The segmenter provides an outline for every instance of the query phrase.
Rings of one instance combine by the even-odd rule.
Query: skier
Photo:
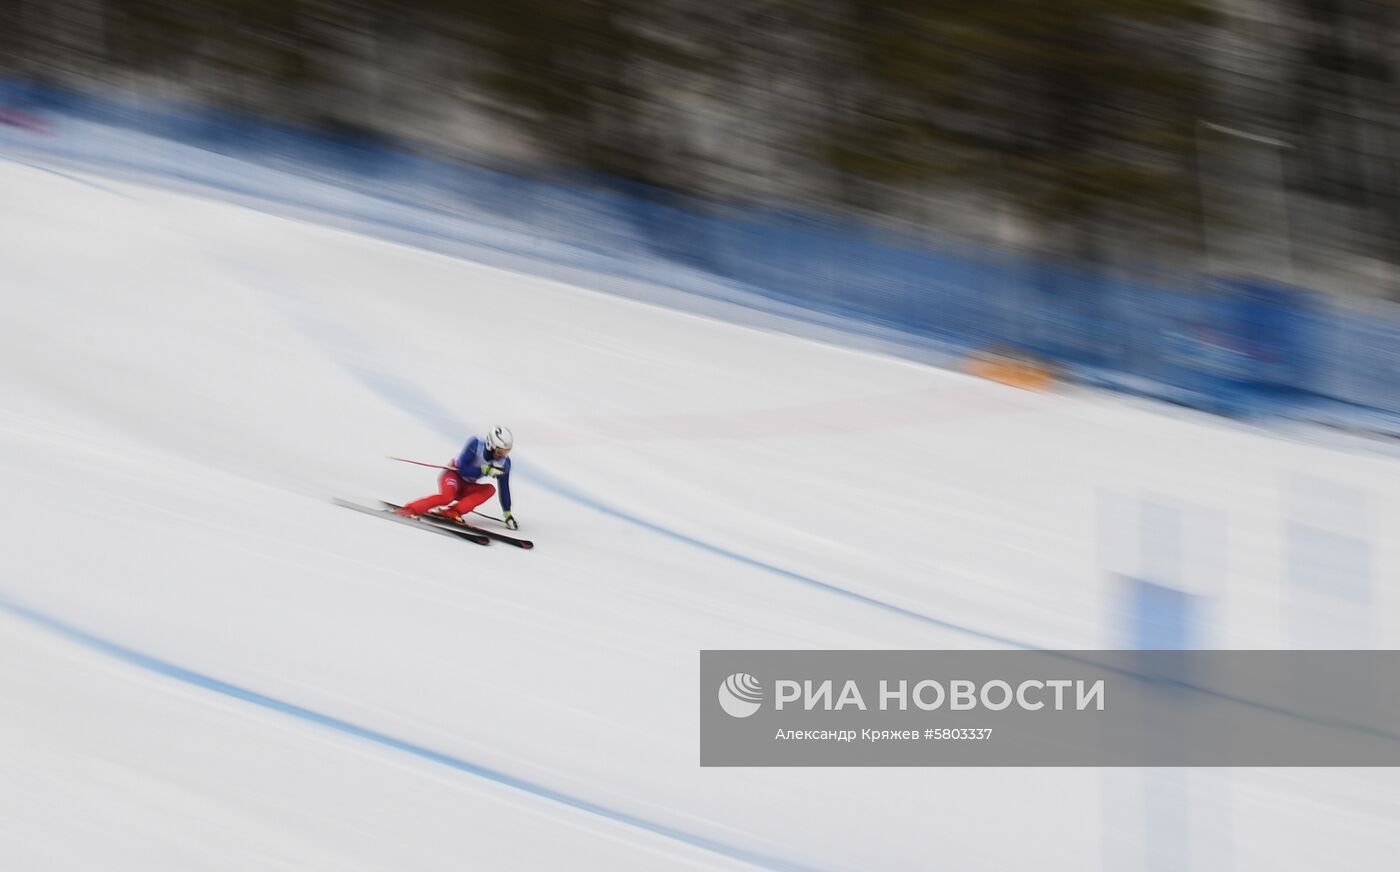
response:
[[[496,486],[478,480],[495,478],[499,483],[500,503],[505,524],[511,531],[519,528],[512,514],[509,475],[511,464],[509,454],[513,446],[513,437],[509,429],[497,425],[484,437],[473,436],[468,440],[459,456],[438,476],[439,492],[414,501],[397,510],[397,514],[415,518],[437,508],[447,506],[436,515],[445,519],[457,521],[490,498],[497,490]]]

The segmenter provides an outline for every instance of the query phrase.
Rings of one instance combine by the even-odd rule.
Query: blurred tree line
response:
[[[1397,4],[1386,0],[518,0],[508,3],[398,0],[8,0],[0,8],[0,63],[9,73],[67,84],[102,84],[182,96],[273,116],[472,152],[501,151],[518,160],[714,200],[815,207],[898,225],[1006,241],[1091,262],[1199,249],[1210,227],[1250,220],[1251,196],[1278,187],[1299,239],[1328,238],[1337,251],[1400,263],[1400,169],[1397,165]],[[1221,135],[1220,131],[1267,131],[1267,137]],[[1259,143],[1282,141],[1278,156]]]

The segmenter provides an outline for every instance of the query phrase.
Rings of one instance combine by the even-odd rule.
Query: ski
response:
[[[373,508],[337,498],[332,501],[337,505],[360,512],[384,518],[399,523],[416,527],[447,536],[451,536],[484,546],[490,544],[492,538],[483,531],[479,532],[465,528],[455,529],[444,523],[437,523],[419,518],[413,518],[396,515],[390,510]]]
[[[516,537],[468,524],[455,522],[430,513],[420,517],[435,527],[448,530],[455,533],[470,533],[526,550],[533,549],[534,543],[530,540]],[[392,511],[400,506],[383,500],[382,504]]]

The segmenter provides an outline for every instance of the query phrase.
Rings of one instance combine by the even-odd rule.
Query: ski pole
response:
[[[478,515],[496,522],[504,524],[506,522],[501,518],[472,509],[471,514]]]
[[[451,467],[409,459],[391,456],[386,456],[386,458],[394,461],[407,463],[430,468],[456,471]]]

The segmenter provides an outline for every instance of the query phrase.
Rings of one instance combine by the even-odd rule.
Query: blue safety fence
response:
[[[311,129],[192,104],[90,95],[24,83],[0,81],[0,145],[176,177],[316,208],[338,208],[337,191],[413,210],[416,230],[437,216],[503,234],[519,252],[538,242],[584,266],[657,281],[704,276],[772,301],[949,348],[1016,351],[1057,365],[1073,378],[1234,415],[1286,415],[1319,418],[1400,433],[1400,306],[1355,312],[1305,290],[1257,280],[1217,280],[1188,275],[1143,279],[1069,268],[1010,251],[931,244],[831,217],[701,203],[637,186],[585,177],[543,177],[524,168],[492,168],[419,153],[364,131]],[[257,172],[278,173],[277,179],[255,179]]]

